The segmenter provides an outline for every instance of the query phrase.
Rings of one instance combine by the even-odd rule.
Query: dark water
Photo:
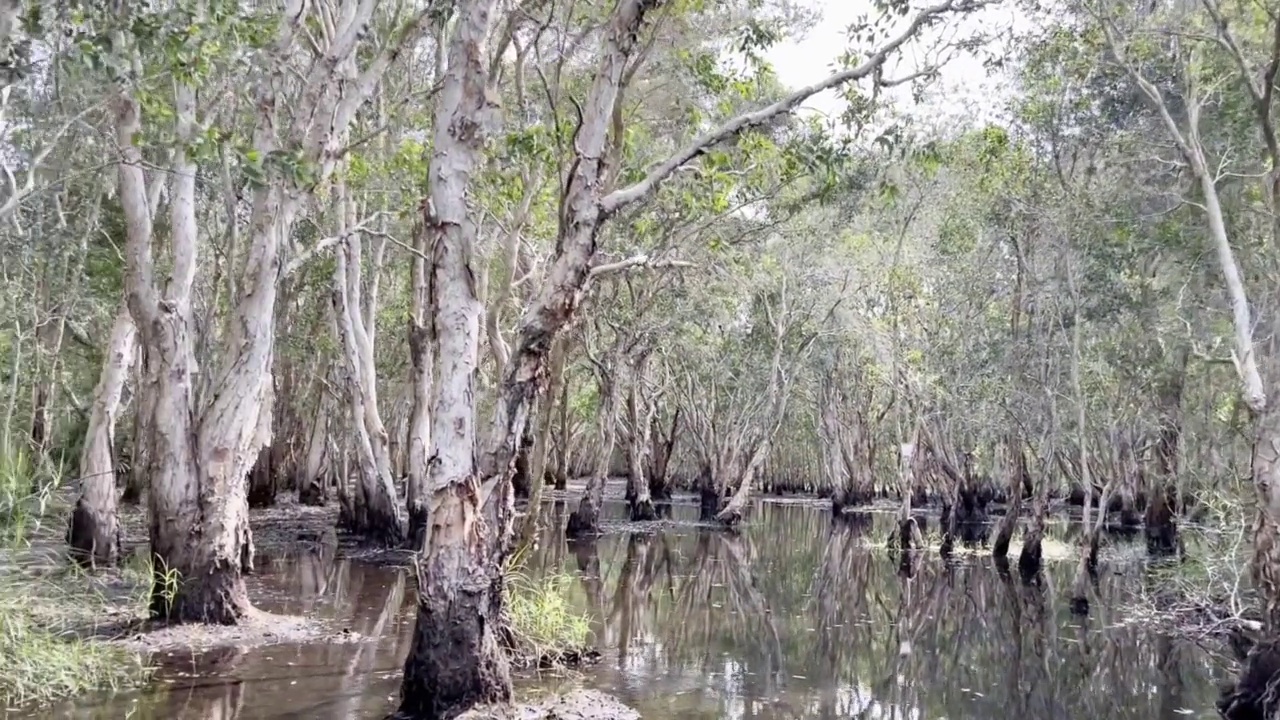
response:
[[[1139,563],[1108,562],[1100,579],[1093,615],[1083,624],[1068,612],[1069,562],[1051,563],[1039,588],[1002,575],[985,554],[947,565],[932,554],[921,561],[914,577],[904,580],[883,549],[868,549],[867,542],[883,541],[892,518],[881,514],[863,524],[832,526],[828,514],[812,507],[767,504],[756,509],[743,533],[737,536],[688,528],[659,535],[614,535],[572,548],[550,531],[531,560],[531,573],[557,568],[577,574],[571,602],[590,615],[603,662],[580,673],[520,678],[518,690],[583,684],[615,694],[651,720],[897,718],[907,719],[1164,720],[1217,717],[1212,704],[1224,671],[1201,649],[1146,628],[1125,610],[1147,580]],[[371,643],[274,647],[165,658],[158,688],[104,698],[84,698],[41,714],[44,718],[285,719],[311,720],[380,718],[395,707],[399,675],[413,626],[413,581],[404,571],[337,561],[322,553],[267,563],[252,589],[258,606],[274,612],[318,616],[378,640]],[[694,518],[696,507],[676,507],[676,518]],[[1124,557],[1121,546],[1111,548],[1111,558]]]

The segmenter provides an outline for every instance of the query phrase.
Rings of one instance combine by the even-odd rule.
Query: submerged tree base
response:
[[[473,707],[491,704],[508,704],[511,700],[511,685],[507,660],[499,642],[501,623],[497,610],[500,603],[501,579],[492,583],[461,572],[459,577],[429,583],[421,587],[412,649],[406,663],[399,710],[391,717],[403,720],[452,720]],[[454,567],[467,567],[460,559],[454,559]],[[431,570],[449,567],[447,563],[440,563]]]
[[[1225,687],[1216,706],[1225,720],[1270,720],[1280,708],[1280,652],[1280,638],[1270,638],[1259,643],[1248,653],[1235,686]]]

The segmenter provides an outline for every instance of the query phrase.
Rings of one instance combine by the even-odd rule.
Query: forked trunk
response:
[[[114,432],[123,389],[134,360],[136,340],[136,330],[127,307],[122,307],[115,318],[106,355],[90,412],[87,433],[80,460],[81,492],[71,515],[67,538],[72,558],[83,566],[109,566],[118,562],[120,534],[117,512],[114,454]]]
[[[488,75],[483,48],[495,0],[464,0],[458,4],[447,69],[442,80],[429,172],[430,192],[424,211],[424,229],[430,233],[434,267],[431,298],[438,353],[428,505],[431,520],[424,549],[418,556],[419,596],[417,626],[406,666],[399,715],[427,720],[450,720],[477,703],[510,700],[511,688],[506,663],[495,638],[502,621],[502,564],[510,546],[510,472],[533,402],[546,388],[546,360],[554,339],[572,319],[586,289],[601,227],[608,217],[653,195],[662,181],[712,146],[789,111],[817,92],[870,75],[932,16],[950,12],[950,4],[923,11],[906,31],[858,67],[841,71],[762,110],[737,117],[669,158],[636,184],[601,197],[607,141],[624,72],[640,39],[646,14],[659,4],[648,0],[619,0],[610,17],[575,142],[574,168],[562,194],[556,255],[531,306],[523,314],[519,340],[501,387],[490,440],[482,455],[476,443],[474,378],[477,365],[480,308],[475,287],[476,269],[471,266],[476,229],[467,212],[468,189],[498,107],[496,93],[486,86]]]
[[[126,93],[118,95],[117,121],[122,159],[119,165],[120,198],[126,221],[128,304],[139,333],[143,371],[139,389],[139,411],[149,417],[149,432],[136,441],[146,444],[147,468],[136,468],[149,478],[149,508],[153,579],[150,609],[152,616],[178,622],[235,623],[250,610],[241,573],[251,568],[252,552],[244,476],[269,435],[270,412],[264,401],[269,390],[273,307],[274,291],[280,234],[274,220],[260,227],[250,259],[250,292],[236,307],[226,371],[220,375],[213,404],[198,413],[193,404],[193,377],[197,370],[193,349],[190,291],[196,270],[195,167],[182,149],[196,128],[194,90],[178,85],[175,94],[178,144],[172,166],[170,242],[173,269],[161,295],[153,276],[151,225],[140,150],[133,141],[140,130],[139,104]]]

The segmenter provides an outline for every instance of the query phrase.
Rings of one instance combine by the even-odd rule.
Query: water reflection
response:
[[[1029,584],[981,555],[946,564],[935,556],[920,558],[905,576],[881,546],[893,523],[890,515],[862,515],[832,523],[828,514],[812,507],[773,505],[761,506],[740,535],[682,525],[672,531],[610,535],[588,542],[567,543],[553,530],[546,531],[530,559],[531,571],[567,571],[581,578],[570,590],[573,607],[592,615],[592,629],[605,655],[600,664],[579,674],[522,679],[524,685],[587,684],[616,694],[651,720],[897,718],[1005,718],[1135,720],[1211,717],[1219,670],[1203,651],[1133,623],[1119,608],[1144,581],[1139,568],[1104,567],[1096,591],[1098,611],[1083,622],[1071,616],[1065,597],[1073,567],[1049,562],[1041,583]],[[78,718],[376,718],[393,709],[400,669],[412,632],[413,581],[404,571],[335,561],[330,551],[321,550],[263,563],[252,590],[266,610],[316,616],[370,641],[239,650],[165,658],[163,689],[57,708],[41,717]],[[696,520],[697,508],[676,505],[676,520]],[[625,507],[606,506],[606,518],[622,519]],[[558,502],[547,509],[549,518],[564,513]]]

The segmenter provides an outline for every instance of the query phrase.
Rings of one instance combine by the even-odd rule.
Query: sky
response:
[[[846,29],[862,14],[874,16],[873,4],[867,0],[791,0],[797,5],[821,13],[822,17],[804,37],[772,46],[767,55],[782,83],[792,88],[798,88],[822,79],[833,71],[836,58],[853,46],[846,36]],[[982,119],[993,116],[1009,93],[1011,84],[1005,77],[989,77],[980,58],[970,52],[951,60],[943,69],[924,102],[917,106],[908,87],[894,88],[889,91],[898,101],[899,107],[919,117],[946,118],[964,117]],[[1009,3],[1002,3],[1003,7],[986,8],[947,27],[961,39],[981,30],[1014,27],[1022,31],[1029,22]],[[906,75],[923,66],[928,60],[928,43],[916,42],[904,48],[898,67],[886,66],[886,75],[890,77]],[[801,111],[836,116],[843,110],[843,103],[834,91],[827,91],[811,98],[802,106]],[[911,0],[912,8],[923,7],[922,0]],[[930,33],[932,39],[939,37],[936,31]],[[903,19],[903,25],[910,21],[909,16]]]

